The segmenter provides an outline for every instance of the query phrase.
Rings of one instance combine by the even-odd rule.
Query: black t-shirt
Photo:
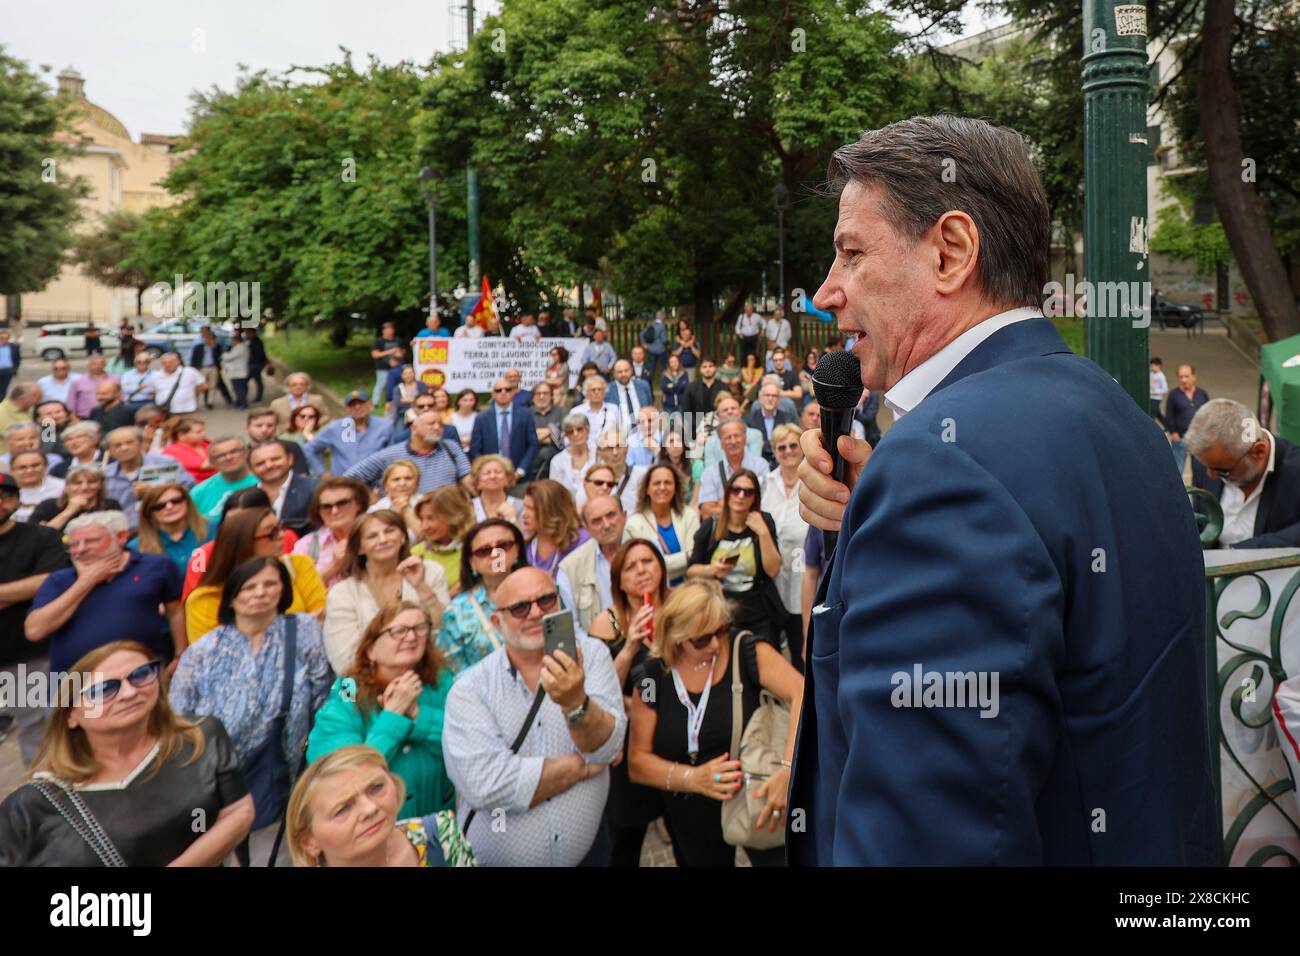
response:
[[[32,524],[41,524],[48,521],[61,513],[63,509],[59,504],[59,498],[47,498],[36,505],[27,520]],[[123,511],[119,502],[112,498],[106,498],[103,507],[98,509],[92,508],[73,517],[77,517],[81,514],[96,510]]]
[[[798,374],[788,367],[782,372],[771,372],[782,379],[782,390],[789,390],[800,386]]]
[[[719,541],[712,540],[717,517],[704,520],[696,534],[689,564],[712,564],[719,557],[725,554],[735,553],[739,557],[734,571],[720,582],[725,592],[732,595],[759,590],[770,578],[763,567],[760,543],[755,533],[747,527],[737,533],[724,529]],[[774,540],[778,537],[774,520],[769,513],[760,510],[760,514]]]
[[[200,758],[186,765],[193,753],[189,745],[159,769],[154,758],[123,786],[100,789],[81,789],[76,792],[129,866],[167,866],[215,823],[220,811],[248,793],[238,754],[222,724],[215,717],[194,717],[206,741]],[[0,866],[102,866],[100,859],[43,794],[30,784],[18,788],[0,806]],[[64,810],[81,820],[66,796],[55,787],[54,793]]]
[[[14,523],[8,532],[0,535],[0,583],[10,583],[38,574],[44,574],[70,566],[70,562],[58,531],[36,524]],[[30,599],[0,609],[0,665],[14,664],[39,655],[46,649],[46,642],[33,642],[25,639],[23,623],[32,606]]]
[[[403,342],[398,339],[390,339],[377,337],[372,346],[372,350],[386,350],[398,347],[405,347]],[[377,371],[386,371],[391,367],[393,359],[397,357],[389,355],[374,360],[374,366]]]

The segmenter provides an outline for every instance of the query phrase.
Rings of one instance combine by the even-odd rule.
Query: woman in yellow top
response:
[[[424,559],[436,561],[444,569],[451,597],[461,592],[459,587],[461,556],[461,543],[465,533],[475,524],[475,517],[468,497],[459,485],[446,485],[421,497],[414,507],[420,526],[420,538],[411,548],[411,553]]]
[[[322,618],[326,603],[326,589],[309,555],[282,554],[282,537],[284,529],[272,509],[263,507],[240,510],[229,515],[222,523],[210,557],[197,585],[185,601],[187,636],[191,644],[218,626],[218,609],[223,584],[237,566],[252,557],[279,557],[285,564],[292,584],[293,600],[285,614],[306,613]]]

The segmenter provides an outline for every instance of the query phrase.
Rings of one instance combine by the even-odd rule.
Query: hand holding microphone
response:
[[[827,561],[835,548],[837,535],[850,494],[871,452],[870,443],[851,437],[852,415],[863,393],[859,361],[851,352],[837,351],[822,355],[813,376],[814,392],[821,409],[821,429],[804,433],[801,439],[804,460],[799,467],[801,518],[822,530]]]

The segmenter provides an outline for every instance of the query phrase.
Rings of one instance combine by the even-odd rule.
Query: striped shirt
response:
[[[389,446],[371,455],[349,468],[344,474],[348,477],[354,477],[371,486],[378,485],[387,467],[397,460],[410,460],[417,466],[420,472],[419,493],[424,494],[443,486],[454,484],[469,473],[470,465],[464,451],[454,442],[442,441],[424,456],[414,452],[410,444]]]

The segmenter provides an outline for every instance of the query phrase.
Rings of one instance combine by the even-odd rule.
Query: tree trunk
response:
[[[702,353],[716,358],[719,342],[716,328],[714,324],[713,282],[707,271],[698,269],[694,283],[692,298],[693,314],[692,323],[698,339],[702,346]]]
[[[1252,295],[1266,334],[1272,342],[1300,332],[1300,317],[1279,252],[1271,234],[1267,211],[1252,182],[1244,181],[1245,158],[1240,136],[1239,118],[1230,63],[1233,38],[1233,0],[1207,0],[1199,62],[1199,106],[1207,167],[1219,216],[1239,268]]]

